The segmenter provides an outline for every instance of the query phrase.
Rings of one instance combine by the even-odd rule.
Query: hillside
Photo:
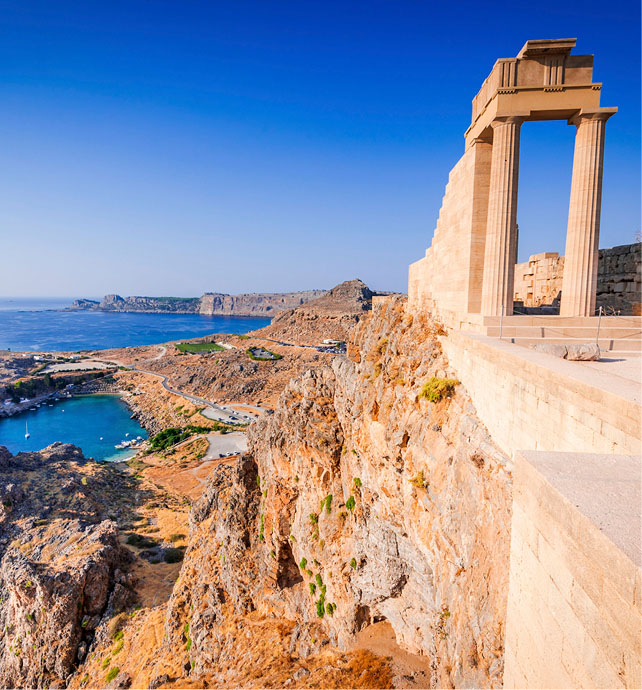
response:
[[[372,298],[375,294],[360,280],[357,279],[341,283],[319,298],[312,300],[294,309],[290,309],[277,315],[270,325],[253,333],[283,341],[309,345],[317,345],[325,339],[345,340],[350,329],[358,322],[360,318],[372,308]]]

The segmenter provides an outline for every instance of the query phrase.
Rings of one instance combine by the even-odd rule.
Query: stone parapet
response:
[[[515,455],[510,566],[505,645],[504,688],[641,688],[641,628],[640,471],[640,457],[575,453],[523,452]]]
[[[452,331],[440,340],[450,364],[469,393],[480,417],[495,441],[509,457],[522,450],[534,450],[640,454],[642,419],[639,382],[612,376],[608,373],[585,368],[580,364],[566,361],[479,334]]]

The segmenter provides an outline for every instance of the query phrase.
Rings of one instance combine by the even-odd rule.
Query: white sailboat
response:
[[[26,421],[25,426],[25,439],[29,439],[30,437],[30,435],[28,431],[28,424]]]

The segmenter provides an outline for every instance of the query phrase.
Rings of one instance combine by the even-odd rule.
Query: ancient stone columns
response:
[[[492,153],[485,249],[481,312],[488,316],[496,316],[502,314],[502,307],[505,315],[512,314],[514,273],[517,247],[516,224],[519,158],[520,129],[523,118],[516,116],[496,118],[491,124],[493,131]]]
[[[561,316],[592,316],[595,312],[600,217],[604,146],[605,122],[613,113],[613,109],[578,114],[570,123],[577,125],[572,178],[560,312]]]

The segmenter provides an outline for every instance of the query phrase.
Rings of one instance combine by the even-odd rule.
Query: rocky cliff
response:
[[[69,310],[90,310],[128,312],[167,313],[200,313],[206,315],[241,316],[253,316],[270,317],[284,310],[293,308],[326,294],[322,289],[287,293],[254,293],[231,295],[220,293],[206,293],[200,298],[157,297],[139,296],[122,297],[116,294],[106,295],[100,302],[86,299],[74,300]]]
[[[128,312],[173,313],[198,313],[200,301],[198,298],[158,297],[136,296],[122,297],[116,294],[105,295],[100,302],[83,299],[73,301],[70,310],[96,310],[105,311]]]
[[[78,447],[57,443],[37,453],[20,453],[14,457],[0,445],[0,613],[0,687],[63,687],[74,667],[83,660],[102,622],[134,600],[131,583],[123,571],[130,559],[120,545],[114,514],[120,512],[118,497],[126,490],[126,480],[111,469],[86,461]]]
[[[230,295],[219,293],[206,293],[201,297],[199,310],[201,314],[214,315],[245,316],[255,316],[270,317],[285,310],[297,307],[307,302],[319,298],[327,293],[323,290],[310,290],[286,293],[251,293],[235,295]]]
[[[256,615],[295,622],[298,627],[288,653],[300,658],[317,652],[324,638],[343,651],[353,647],[358,632],[386,620],[402,648],[426,657],[432,687],[502,686],[504,614],[506,605],[511,491],[507,460],[492,443],[463,388],[457,385],[441,351],[438,327],[429,321],[405,315],[403,299],[394,299],[361,321],[351,334],[348,358],[336,358],[332,365],[311,370],[288,384],[273,415],[263,417],[250,431],[250,453],[235,465],[221,465],[212,474],[203,496],[192,511],[189,547],[183,569],[169,605],[166,626],[167,644],[180,649],[191,684],[213,672],[232,644],[222,632],[234,617]],[[220,674],[215,684],[226,683]]]

